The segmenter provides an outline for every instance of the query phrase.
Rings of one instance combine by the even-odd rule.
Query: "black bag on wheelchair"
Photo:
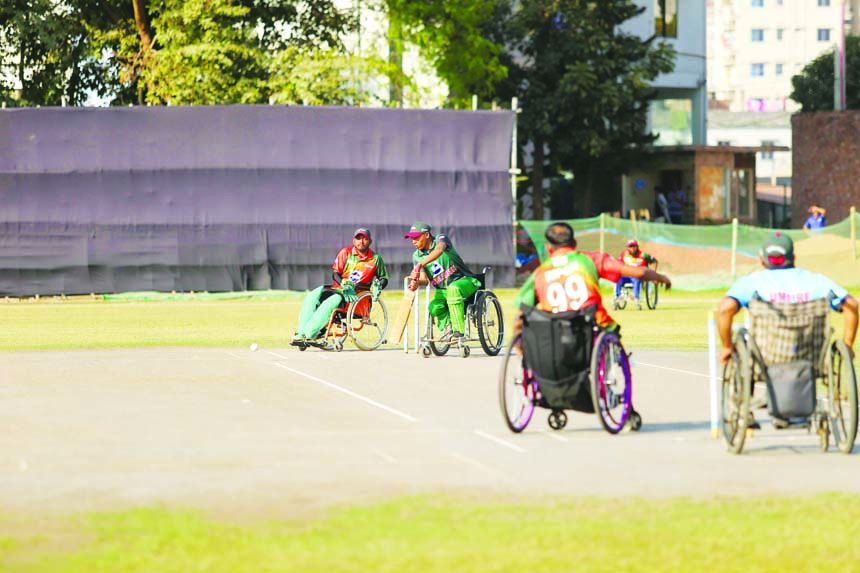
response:
[[[767,366],[765,375],[768,395],[768,411],[771,416],[787,420],[791,418],[808,417],[815,411],[816,403],[816,391],[813,362],[808,360],[797,361],[775,364]]]
[[[594,315],[598,306],[593,305],[581,310],[563,313],[549,313],[527,305],[521,305],[520,309],[523,313],[522,345],[524,365],[531,369],[537,379],[540,396],[539,406],[552,409],[569,409],[589,413],[594,412],[590,386],[590,363],[596,327]]]

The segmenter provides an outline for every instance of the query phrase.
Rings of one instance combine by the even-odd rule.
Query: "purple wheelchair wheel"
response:
[[[621,431],[627,423],[632,411],[632,381],[628,357],[617,334],[610,332],[602,332],[595,342],[591,363],[592,397],[595,411],[603,427],[612,435]]]
[[[537,384],[528,368],[523,362],[521,346],[521,334],[516,334],[511,341],[504,355],[504,359],[499,377],[499,400],[502,413],[508,427],[513,433],[518,433],[525,429],[531,419],[535,409]]]

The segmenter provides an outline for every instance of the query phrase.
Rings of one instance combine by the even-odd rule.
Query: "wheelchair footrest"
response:
[[[791,429],[809,429],[811,426],[811,420],[808,418],[798,418],[787,420],[776,418],[772,418],[773,427],[778,430]]]

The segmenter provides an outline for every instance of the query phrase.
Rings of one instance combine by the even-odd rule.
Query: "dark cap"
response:
[[[354,238],[360,235],[363,235],[370,239],[372,238],[369,229],[365,228],[359,228],[355,230],[354,234]]]
[[[776,232],[764,240],[760,249],[759,254],[767,268],[772,269],[789,268],[794,266],[794,260],[793,241],[787,234],[780,232]]]
[[[412,224],[408,233],[404,235],[404,238],[415,238],[421,235],[426,232],[429,233],[431,229],[430,225],[424,222],[419,221]]]

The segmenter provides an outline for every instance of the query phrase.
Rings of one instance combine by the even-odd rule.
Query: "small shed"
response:
[[[742,223],[756,224],[757,210],[755,191],[756,153],[790,150],[784,146],[761,146],[751,147],[692,145],[656,147],[650,154],[651,160],[645,167],[634,169],[622,178],[622,208],[624,213],[648,211],[652,220],[660,215],[654,211],[657,190],[662,189],[671,203],[673,223],[692,224],[724,223],[736,218]]]

